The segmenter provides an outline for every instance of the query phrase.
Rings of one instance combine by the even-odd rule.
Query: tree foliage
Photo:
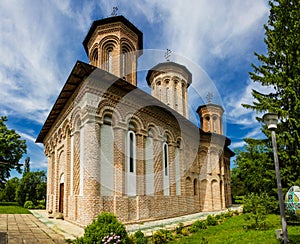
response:
[[[19,205],[23,206],[26,201],[32,201],[34,205],[37,205],[39,200],[45,200],[46,198],[46,175],[44,171],[38,171],[34,172],[29,172],[24,175],[20,181],[20,183],[16,193],[16,199]]]
[[[258,194],[256,193],[252,193],[243,198],[243,211],[246,215],[245,216],[246,221],[247,219],[247,224],[245,227],[249,229],[257,229],[261,230],[263,229],[267,229],[268,227],[266,220],[267,214],[275,212],[278,208],[277,202],[275,197],[271,197],[266,193],[262,193]]]
[[[266,192],[269,194],[276,196],[276,184],[275,171],[274,164],[272,158],[272,152],[268,145],[266,140],[244,139],[246,144],[243,150],[236,150],[235,168],[232,169],[231,174],[231,184],[232,194],[234,199],[238,196],[247,195],[253,192],[259,193],[262,192]]]
[[[26,144],[25,140],[21,140],[19,135],[14,130],[8,129],[5,123],[7,121],[7,117],[0,117],[0,186],[5,184],[6,180],[10,177],[10,171],[15,168],[21,174],[21,166],[19,163],[19,161],[22,157],[25,152],[26,154]]]
[[[30,172],[30,157],[26,157],[24,164],[23,175],[24,175],[29,172]]]
[[[268,111],[277,113],[280,117],[277,132],[278,153],[281,171],[282,185],[285,190],[299,181],[300,171],[300,100],[300,5],[300,0],[273,0],[269,2],[270,6],[270,12],[269,19],[265,27],[265,42],[267,46],[267,54],[256,54],[260,65],[252,65],[254,70],[250,74],[251,78],[254,82],[258,82],[263,86],[271,87],[274,91],[264,94],[256,90],[251,91],[254,98],[253,104],[244,104],[244,106],[258,112],[264,112]],[[270,141],[270,134],[264,127],[262,131],[266,134]],[[267,145],[271,146],[271,142]],[[247,153],[246,157],[250,155]]]
[[[13,202],[15,201],[16,193],[16,191],[19,185],[19,178],[15,177],[13,178],[8,180],[5,185],[4,189],[0,192],[0,201]]]

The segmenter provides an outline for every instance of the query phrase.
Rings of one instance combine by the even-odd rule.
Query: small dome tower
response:
[[[202,130],[205,132],[210,132],[214,133],[221,134],[223,135],[222,118],[224,111],[224,109],[220,106],[215,104],[209,103],[210,104],[203,105],[198,107],[197,112],[199,114],[201,125]]]
[[[148,84],[151,88],[152,96],[169,106],[176,111],[188,119],[188,95],[187,90],[189,86],[192,82],[192,75],[188,69],[184,66],[173,62],[168,61],[168,62],[161,63],[155,66],[150,70],[148,72],[146,79]]]
[[[114,16],[103,19],[94,21],[83,42],[83,45],[88,56],[90,64],[107,71],[117,76],[126,80],[130,83],[136,86],[137,84],[137,77],[136,73],[137,65],[137,58],[142,54],[143,44],[143,33],[139,30],[123,16]],[[137,54],[136,50],[142,50]]]

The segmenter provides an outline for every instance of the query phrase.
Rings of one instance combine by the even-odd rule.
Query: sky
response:
[[[224,107],[225,111],[223,122],[226,136],[232,140],[231,149],[244,147],[244,137],[263,138],[256,116],[261,116],[250,110],[243,108],[241,104],[251,104],[253,100],[251,93],[252,88],[266,93],[268,89],[250,80],[249,72],[253,71],[251,64],[258,64],[254,51],[260,54],[266,52],[264,25],[268,21],[269,8],[266,0],[141,0],[0,0],[0,116],[8,116],[7,126],[11,129],[15,129],[27,143],[27,151],[20,163],[24,162],[25,157],[31,157],[31,170],[46,170],[47,163],[42,144],[36,144],[35,141],[53,105],[77,60],[89,63],[82,43],[93,21],[111,16],[114,6],[118,7],[117,14],[125,17],[143,32],[144,53],[140,58],[138,70],[138,87],[149,92],[145,78],[145,71],[156,64],[147,59],[156,55],[155,62],[163,62],[166,49],[172,50],[170,59],[186,66],[194,74],[189,96],[191,120],[196,124],[198,119],[194,112],[198,107],[207,101],[206,96],[209,91],[214,95],[211,101]],[[12,176],[18,175],[14,172]]]

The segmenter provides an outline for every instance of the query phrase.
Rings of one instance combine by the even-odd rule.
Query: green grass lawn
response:
[[[29,210],[24,208],[20,206],[15,202],[0,202],[0,214],[31,214]]]
[[[276,215],[268,215],[267,220],[270,226],[270,229],[264,231],[254,230],[247,230],[243,227],[246,223],[243,215],[239,215],[228,219],[220,225],[214,226],[209,226],[207,230],[202,230],[196,233],[191,235],[169,243],[184,243],[188,244],[193,243],[220,243],[224,244],[245,243],[257,243],[264,244],[280,243],[276,238],[275,234],[275,230],[281,228],[280,221],[280,216]],[[300,226],[288,226],[289,243],[300,243]]]

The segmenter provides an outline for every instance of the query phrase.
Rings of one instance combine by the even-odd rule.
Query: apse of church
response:
[[[225,209],[231,205],[230,176],[230,158],[234,155],[229,148],[230,140],[223,135],[222,116],[224,111],[221,106],[211,103],[199,106],[197,111],[202,128],[198,127],[188,120],[188,89],[192,82],[192,74],[184,65],[168,61],[157,64],[148,71],[146,81],[151,89],[151,96],[137,87],[137,68],[138,58],[143,52],[143,33],[123,16],[115,16],[95,21],[82,42],[89,59],[89,64],[78,61],[75,65],[55,103],[36,141],[43,143],[48,161],[47,210],[63,213],[64,219],[84,226],[88,224],[103,211],[112,212],[125,223],[137,222],[178,216],[205,211],[213,211]]]

